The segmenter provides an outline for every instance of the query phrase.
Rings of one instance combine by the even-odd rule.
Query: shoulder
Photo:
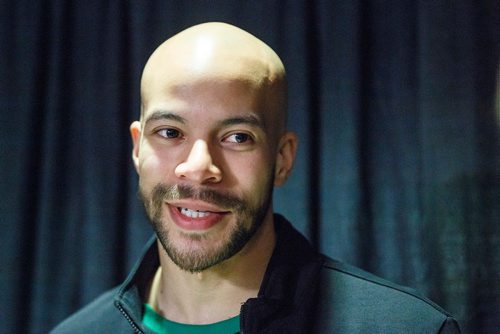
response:
[[[385,333],[399,332],[416,333],[436,333],[440,332],[459,333],[458,327],[449,314],[436,304],[419,294],[415,290],[398,285],[357,268],[325,257],[322,267],[319,284],[319,303],[318,314],[322,320],[320,326],[333,327],[346,332],[362,332],[367,331]]]
[[[114,301],[118,288],[115,288],[104,293],[96,299],[66,319],[50,332],[53,334],[72,333],[101,333],[111,329],[123,322],[123,317],[115,306]]]
[[[92,302],[65,320],[52,331],[53,334],[72,333],[124,333],[133,332],[141,326],[140,322],[142,318],[142,303],[141,294],[146,290],[148,283],[159,265],[158,254],[156,248],[156,238],[153,236],[147,243],[144,248],[142,255],[133,268],[124,282],[120,285],[104,293]],[[143,328],[139,329],[144,332]]]

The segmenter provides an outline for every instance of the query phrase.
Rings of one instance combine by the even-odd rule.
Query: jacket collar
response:
[[[294,333],[305,333],[310,326],[309,322],[312,318],[311,314],[314,309],[314,302],[318,286],[317,279],[324,259],[315,252],[308,242],[286,219],[279,215],[275,215],[274,219],[277,238],[277,243],[264,277],[258,297],[249,300],[242,306],[242,326],[245,330],[245,334],[250,333],[275,333],[279,332]]]
[[[120,287],[114,299],[114,304],[123,314],[133,328],[144,331],[142,324],[143,305],[149,284],[159,265],[159,258],[155,235],[149,239],[145,246],[141,257],[136,263],[127,278]]]

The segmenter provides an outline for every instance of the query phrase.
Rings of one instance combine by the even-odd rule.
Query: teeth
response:
[[[209,212],[206,211],[192,210],[185,208],[181,208],[181,214],[191,218],[201,218],[205,217],[209,215]]]

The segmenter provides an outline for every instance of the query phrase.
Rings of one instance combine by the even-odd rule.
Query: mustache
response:
[[[242,211],[245,206],[245,202],[237,196],[207,188],[195,188],[190,186],[175,184],[177,185],[169,185],[160,183],[153,188],[151,197],[155,207],[161,206],[162,202],[184,199],[200,200],[215,205],[224,209],[238,211]]]

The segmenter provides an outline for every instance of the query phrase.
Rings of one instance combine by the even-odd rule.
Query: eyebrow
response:
[[[250,114],[248,115],[235,117],[222,120],[219,123],[220,127],[224,127],[244,124],[263,129],[264,127],[260,119],[254,115]]]
[[[165,120],[175,121],[184,124],[188,123],[187,122],[184,118],[175,113],[163,110],[157,110],[153,112],[145,119],[144,123],[145,125],[152,121]]]
[[[247,115],[239,116],[224,119],[218,122],[218,127],[227,127],[237,125],[248,125],[262,129],[264,129],[264,125],[258,117],[252,114]],[[164,110],[155,110],[145,119],[144,124],[146,125],[150,122],[161,120],[165,120],[174,121],[178,122],[182,124],[187,124],[188,122],[185,118],[173,112],[168,111]]]

